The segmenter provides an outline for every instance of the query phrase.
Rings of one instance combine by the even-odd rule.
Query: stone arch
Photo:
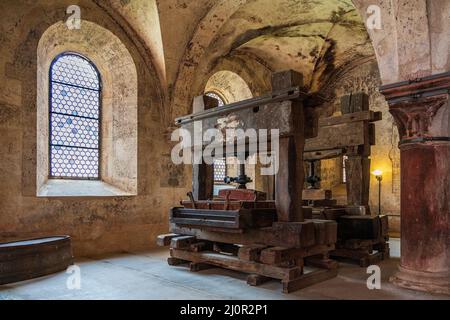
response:
[[[101,99],[102,111],[101,127],[100,174],[102,181],[115,188],[113,194],[119,195],[137,194],[137,133],[138,83],[136,67],[130,53],[117,37],[106,29],[92,22],[83,21],[82,28],[74,32],[68,29],[63,22],[56,23],[45,31],[39,41],[37,51],[37,111],[37,195],[48,196],[52,194],[51,186],[47,180],[48,169],[48,121],[49,85],[48,71],[53,60],[59,55],[66,52],[76,52],[86,57],[98,68],[102,81],[102,95]],[[60,186],[56,189],[64,195],[75,195],[74,181]],[[100,196],[104,193],[99,189]],[[66,191],[63,186],[68,186]]]
[[[209,79],[206,84],[205,88],[205,92],[215,92],[219,94],[219,96],[223,97],[226,103],[231,103],[252,98],[253,95],[246,81],[237,74],[233,72],[224,70],[214,73]]]

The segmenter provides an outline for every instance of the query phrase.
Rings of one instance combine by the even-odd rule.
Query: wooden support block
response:
[[[371,254],[364,258],[360,259],[359,263],[361,267],[367,267],[371,265],[377,264],[379,262],[383,260],[383,253],[379,252],[376,253],[372,254]]]
[[[182,264],[186,264],[190,262],[188,261],[179,259],[171,257],[168,257],[167,259],[168,265],[173,266],[181,265]]]
[[[283,288],[283,293],[289,293],[312,285],[326,280],[331,279],[337,276],[338,272],[337,268],[333,269],[321,270],[314,271],[310,273],[305,274],[296,279],[288,280],[282,280]]]
[[[312,220],[308,220],[303,222],[277,222],[273,223],[273,230],[274,228],[273,236],[282,239],[286,239],[286,240],[280,241],[281,246],[290,246],[289,244],[297,242],[299,243],[291,247],[307,247],[311,246],[315,244],[315,228],[314,224]],[[292,238],[292,240],[286,241],[288,238]]]
[[[305,140],[304,152],[313,152],[340,149],[350,147],[357,147],[363,145],[369,145],[368,137],[369,135],[369,123],[361,122],[356,122],[344,123],[331,126],[320,127],[317,137]],[[335,133],[339,132],[339,134]]]
[[[302,257],[303,253],[302,249],[291,248],[275,247],[271,247],[261,251],[260,258],[261,263],[272,265],[279,265]]]
[[[263,276],[256,274],[251,274],[247,276],[247,284],[251,286],[258,286],[271,280],[271,278]]]
[[[173,238],[181,236],[179,234],[171,233],[170,234],[166,234],[160,235],[157,237],[157,245],[160,246],[169,246]]]
[[[223,243],[214,242],[213,249],[213,251],[220,253],[226,253],[234,255],[237,255],[240,247],[233,244]]]
[[[212,248],[212,243],[210,242],[198,242],[190,245],[190,249],[195,252],[203,251],[207,250],[211,250]]]
[[[189,248],[191,244],[195,243],[197,241],[196,237],[192,236],[181,236],[173,238],[172,239],[170,245],[171,249],[172,248],[178,249]]]
[[[338,236],[341,241],[352,239],[369,240],[376,240],[380,239],[381,227],[380,220],[378,216],[341,216],[338,221],[339,226],[338,229]]]
[[[171,249],[171,256],[179,259],[191,261],[197,263],[204,263],[227,269],[254,274],[259,274],[268,277],[283,280],[281,279],[289,280],[297,278],[302,272],[302,268],[295,267],[289,268],[285,268],[248,261],[243,261],[234,256],[227,255],[210,252],[193,252],[177,249]]]
[[[336,260],[330,259],[325,259],[322,257],[308,257],[305,259],[305,263],[308,267],[309,266],[326,269],[334,269],[338,267],[338,263]]]
[[[246,261],[253,261],[258,262],[259,260],[260,254],[263,249],[267,248],[267,246],[265,245],[244,245],[246,246],[242,246],[239,248],[238,255],[239,259]]]
[[[346,258],[354,260],[358,260],[366,258],[370,253],[366,250],[361,250],[341,249],[336,249],[329,254],[333,257],[335,257]]]
[[[202,263],[197,263],[191,262],[189,265],[190,271],[193,272],[198,272],[198,271],[210,269],[214,267],[208,264]]]
[[[319,189],[304,189],[302,199],[305,200],[330,200],[332,197],[332,192],[331,190]]]
[[[374,242],[374,240],[370,239],[348,239],[350,240],[345,240],[343,244],[342,245],[343,248],[350,249],[363,249],[365,250],[372,249]]]
[[[369,99],[367,94],[362,92],[356,92],[358,93],[353,93],[349,95],[343,96],[341,98],[341,110],[342,114],[346,114],[358,112],[365,111],[369,110]]]

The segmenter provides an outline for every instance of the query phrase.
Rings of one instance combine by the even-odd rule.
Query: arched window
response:
[[[220,95],[215,92],[207,92],[206,95],[207,96],[214,98],[219,101],[218,105],[219,107],[225,105],[225,101]]]
[[[100,129],[101,79],[96,67],[87,58],[75,53],[65,53],[56,57],[51,64],[49,76],[50,92],[49,137],[50,141],[49,156],[50,161],[49,178],[83,179],[99,179],[100,136],[99,135]]]

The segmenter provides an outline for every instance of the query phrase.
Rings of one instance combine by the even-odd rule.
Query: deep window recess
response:
[[[100,121],[101,81],[97,69],[89,60],[75,53],[65,53],[55,58],[50,67],[49,81],[50,87],[49,142],[49,158],[50,162],[49,173],[49,178],[80,179],[99,179],[100,147]]]

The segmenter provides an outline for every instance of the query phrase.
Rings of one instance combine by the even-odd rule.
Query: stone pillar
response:
[[[429,292],[450,294],[450,226],[450,146],[449,107],[450,73],[446,73],[412,81],[383,86],[380,91],[385,95],[390,107],[390,111],[396,122],[400,134],[401,180],[401,257],[399,270],[390,280],[395,284],[402,287]]]

